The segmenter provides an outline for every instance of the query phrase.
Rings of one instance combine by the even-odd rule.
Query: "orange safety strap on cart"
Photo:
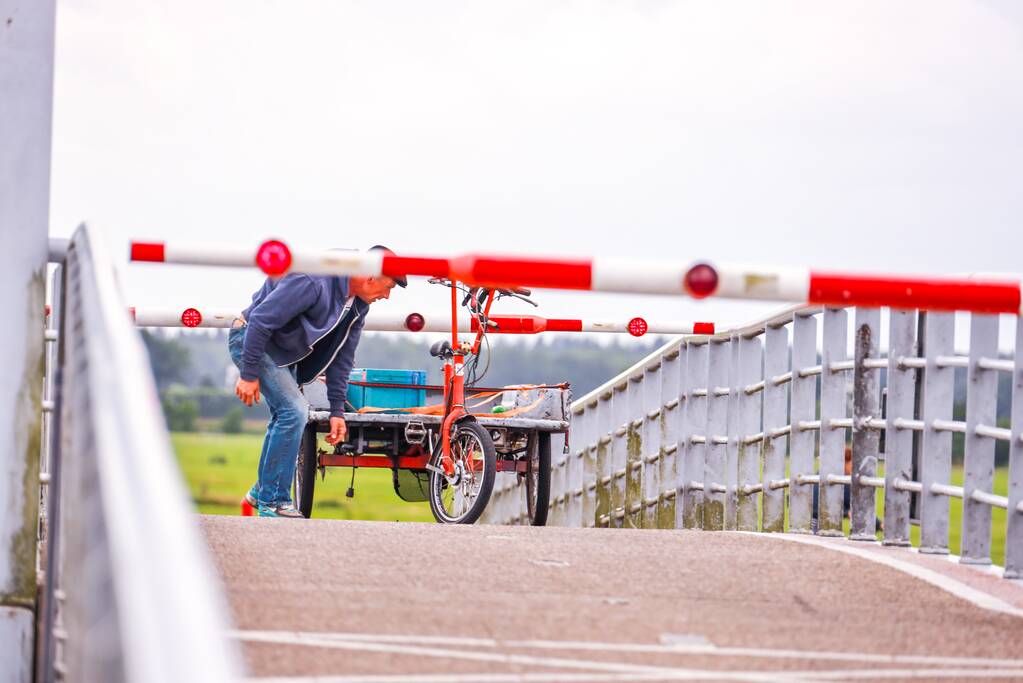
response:
[[[361,414],[366,413],[397,412],[424,415],[443,415],[444,407],[442,403],[433,405],[405,408],[386,408],[367,406],[356,411]],[[521,385],[509,387],[505,389],[475,393],[471,398],[480,398],[485,399],[467,407],[469,408],[478,408],[491,402],[506,391],[526,391],[537,388],[546,388],[541,385]],[[527,406],[522,406],[499,413],[471,413],[475,415],[500,418],[512,417],[532,409],[539,405],[543,400],[542,396]]]

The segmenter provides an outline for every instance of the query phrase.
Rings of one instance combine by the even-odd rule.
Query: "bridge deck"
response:
[[[597,680],[837,680],[849,677],[1023,677],[1023,587],[995,578],[998,596],[986,591],[986,577],[979,571],[897,550],[898,558],[919,558],[925,574],[945,577],[966,599],[896,568],[823,547],[762,536],[725,533],[477,526],[453,527],[426,524],[279,520],[204,517],[201,522],[223,578],[251,676],[296,680],[327,675],[330,681]],[[883,549],[839,541],[885,555]],[[896,660],[885,655],[916,655]]]

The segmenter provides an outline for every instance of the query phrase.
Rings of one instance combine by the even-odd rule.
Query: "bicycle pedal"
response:
[[[428,433],[423,422],[419,421],[411,421],[405,425],[404,434],[406,441],[412,445],[419,445],[423,444]]]

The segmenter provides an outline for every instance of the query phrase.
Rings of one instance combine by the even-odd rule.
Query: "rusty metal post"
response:
[[[728,436],[725,454],[725,516],[724,529],[729,530],[737,529],[738,506],[739,466],[740,421],[739,398],[741,391],[739,387],[741,379],[740,372],[740,349],[741,335],[732,334],[729,344],[727,384],[728,392],[726,406],[727,417],[724,434]]]
[[[0,270],[0,305],[4,311],[5,329],[0,339],[0,350],[5,362],[5,380],[0,388],[0,497],[6,514],[0,515],[0,682],[29,682],[32,677],[33,632],[35,628],[39,462],[41,447],[41,396],[43,375],[45,278],[48,253],[48,228],[55,14],[55,0],[0,0],[0,229],[6,250],[13,255]]]
[[[676,486],[680,419],[682,412],[680,392],[680,368],[682,364],[682,354],[679,348],[662,355],[662,376],[660,401],[661,409],[658,425],[660,431],[661,453],[658,474],[659,485],[656,526],[660,528],[676,528],[676,509],[681,506],[676,502],[678,488]]]
[[[883,544],[907,547],[910,543],[910,515],[911,493],[904,488],[897,487],[895,483],[912,481],[913,431],[901,425],[900,420],[913,420],[916,392],[917,370],[902,364],[903,359],[917,356],[918,351],[915,339],[917,324],[915,311],[891,310],[889,317],[889,340],[887,389],[885,451],[884,530]]]
[[[880,419],[880,369],[875,366],[868,367],[867,361],[879,357],[880,309],[858,307],[855,314],[854,359],[854,385],[851,482],[850,539],[876,541],[876,488],[863,482],[863,478],[874,478],[876,474],[880,437],[879,429],[871,422]]]
[[[611,473],[611,490],[609,527],[614,528],[620,528],[624,525],[625,509],[625,494],[629,424],[629,406],[628,393],[629,379],[625,378],[613,387],[612,412]]]
[[[663,457],[662,430],[661,421],[663,410],[663,402],[661,398],[664,362],[662,357],[658,362],[646,367],[644,380],[642,384],[643,408],[643,425],[641,429],[643,444],[640,452],[642,460],[640,525],[644,528],[657,528],[660,485],[660,467]]]
[[[642,528],[642,519],[643,491],[642,487],[644,442],[643,436],[645,421],[643,395],[644,389],[645,371],[641,368],[628,378],[626,393],[628,406],[627,440],[626,487],[624,509],[625,513],[624,526],[628,528]]]

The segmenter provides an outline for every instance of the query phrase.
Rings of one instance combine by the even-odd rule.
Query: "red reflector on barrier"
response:
[[[643,318],[637,317],[630,320],[628,324],[628,328],[629,334],[635,337],[640,337],[646,334],[649,328],[647,323]]]
[[[286,244],[278,240],[268,240],[259,247],[256,257],[256,265],[269,276],[278,276],[284,274],[291,267],[292,257],[290,251]]]
[[[715,327],[713,323],[701,322],[696,322],[693,326],[693,334],[705,334],[712,335],[715,331]]]
[[[448,259],[438,258],[426,258],[404,257],[389,255],[383,255],[381,270],[382,275],[392,277],[404,277],[408,275],[414,275],[434,277],[449,277]]]
[[[719,280],[717,272],[713,267],[708,264],[701,263],[693,266],[689,269],[684,278],[684,286],[686,291],[694,298],[704,298],[713,294],[717,288]]]
[[[425,320],[423,316],[417,313],[410,313],[405,320],[404,325],[409,331],[418,332],[422,330],[425,326]]]
[[[163,262],[165,259],[165,249],[163,243],[132,242],[130,246],[130,260],[134,261],[155,262]]]
[[[188,308],[183,311],[180,318],[183,326],[191,328],[198,327],[202,322],[203,318],[200,312],[194,308]]]

